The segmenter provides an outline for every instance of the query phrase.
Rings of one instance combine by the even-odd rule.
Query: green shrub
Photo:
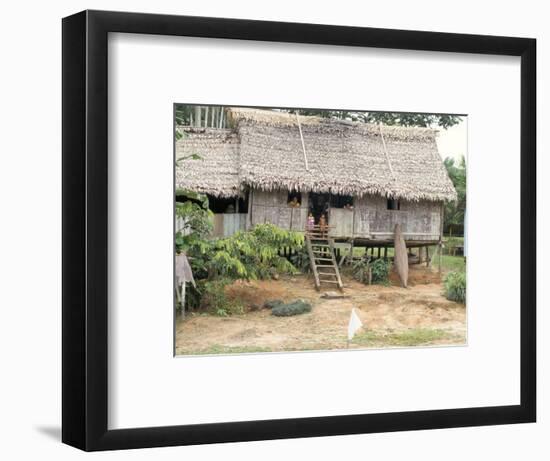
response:
[[[369,258],[361,258],[360,260],[354,263],[352,269],[353,273],[353,277],[358,281],[367,285],[368,281],[369,265]]]
[[[368,283],[369,268],[372,274],[372,283],[383,284],[389,284],[389,275],[391,268],[391,262],[388,260],[380,259],[372,260],[368,257],[365,257],[355,263],[354,264],[352,269],[354,278],[362,283]]]
[[[279,316],[292,316],[310,312],[312,308],[311,304],[310,304],[303,300],[297,300],[286,304],[282,303],[272,308],[272,315]]]
[[[236,299],[230,299],[225,292],[225,287],[231,282],[226,279],[218,279],[220,280],[208,281],[203,284],[201,300],[201,307],[211,314],[219,316],[238,315],[244,313],[244,305]]]
[[[285,258],[280,256],[279,252],[280,248],[285,247],[296,250],[303,246],[303,235],[298,232],[287,231],[271,224],[260,224],[248,231],[240,231],[229,237],[216,240],[208,250],[212,257],[207,261],[209,277],[223,277],[235,279],[267,279],[272,278],[279,274],[293,274],[297,272],[296,268]]]
[[[391,268],[391,262],[388,260],[380,259],[376,259],[371,263],[372,277],[372,282],[374,283],[387,284],[389,281],[389,275]]]
[[[290,258],[291,262],[296,269],[303,273],[309,273],[311,269],[311,265],[308,250],[304,247],[297,249],[296,253],[292,254]]]
[[[264,303],[264,308],[272,309],[283,304],[284,304],[282,300],[277,299],[275,300],[269,300]]]
[[[455,272],[457,271],[448,273],[444,280],[444,283],[446,298],[450,300],[465,304],[466,300],[466,272]]]

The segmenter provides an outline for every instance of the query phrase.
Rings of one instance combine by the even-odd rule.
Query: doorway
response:
[[[315,223],[318,224],[320,217],[324,214],[328,224],[329,217],[330,199],[330,193],[319,193],[311,192],[308,197],[309,201],[309,212],[313,215],[315,219]]]

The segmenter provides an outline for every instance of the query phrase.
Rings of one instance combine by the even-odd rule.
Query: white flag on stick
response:
[[[362,323],[358,316],[357,315],[354,308],[352,308],[351,314],[348,327],[348,341],[352,340],[356,332],[362,327]]]

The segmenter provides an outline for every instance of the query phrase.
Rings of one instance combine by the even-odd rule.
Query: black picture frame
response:
[[[487,425],[535,422],[536,418],[536,45],[536,39],[349,27],[310,24],[97,11],[84,11],[63,19],[62,70],[62,175],[63,179],[62,206],[63,283],[62,294],[62,442],[87,451],[245,441]],[[108,430],[108,345],[108,263],[107,240],[108,231],[107,144],[107,45],[109,32],[217,38],[274,42],[282,42],[516,56],[521,57],[521,323],[521,399],[519,405],[303,418]]]

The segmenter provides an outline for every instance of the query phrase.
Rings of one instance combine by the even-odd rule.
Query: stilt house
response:
[[[379,246],[393,242],[395,225],[399,223],[408,247],[438,244],[442,235],[444,202],[456,200],[456,193],[437,150],[436,129],[390,126],[345,121],[259,109],[231,108],[226,111],[231,128],[222,129],[210,128],[177,127],[185,135],[176,142],[176,159],[197,154],[201,159],[188,158],[177,163],[175,188],[192,190],[208,195],[214,216],[214,236],[228,236],[239,230],[268,222],[288,230],[305,231],[310,213],[317,225],[323,216],[329,227],[330,236],[336,241],[353,241],[356,245]]]

